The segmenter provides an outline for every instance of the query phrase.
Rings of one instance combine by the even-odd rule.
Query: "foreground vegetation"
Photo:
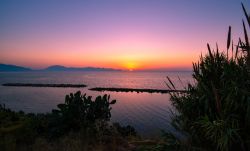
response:
[[[111,106],[117,101],[115,100],[110,101],[110,97],[107,95],[97,97],[93,101],[91,96],[82,95],[80,91],[73,94],[67,95],[64,104],[58,104],[58,108],[47,114],[26,114],[22,112],[15,112],[5,108],[5,106],[0,106],[0,146],[1,150],[45,150],[75,150],[73,151],[82,150],[131,150],[127,140],[136,136],[136,133],[133,127],[129,126],[122,127],[119,123],[111,123],[109,122],[111,115]]]
[[[161,149],[171,148],[173,150],[190,150],[213,151],[217,150],[228,151],[233,151],[237,150],[242,151],[246,151],[250,150],[250,48],[247,31],[244,21],[243,20],[244,38],[244,42],[239,39],[238,45],[235,47],[231,41],[231,27],[229,27],[227,46],[227,50],[226,53],[219,50],[217,45],[216,51],[212,51],[208,43],[208,53],[205,57],[201,56],[200,61],[193,64],[193,77],[196,81],[196,85],[188,85],[187,89],[188,93],[171,93],[171,101],[176,110],[173,114],[173,125],[182,137],[176,137],[176,135],[170,133],[166,133],[165,138],[173,143],[170,145],[162,146]],[[250,28],[250,19],[242,3],[243,9],[249,26]],[[169,78],[167,84],[169,88],[174,89],[176,88]],[[231,46],[231,55],[229,55],[229,49]]]

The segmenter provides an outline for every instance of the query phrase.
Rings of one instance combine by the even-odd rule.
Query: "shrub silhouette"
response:
[[[26,114],[23,112],[15,112],[5,108],[5,106],[0,105],[0,148],[4,150],[32,150],[34,146],[36,151],[36,142],[43,139],[46,147],[51,147],[55,145],[55,149],[62,147],[55,144],[60,144],[64,139],[69,140],[72,144],[70,145],[75,145],[83,150],[90,147],[94,150],[96,144],[97,146],[108,145],[108,149],[126,147],[127,136],[137,136],[134,128],[130,126],[122,126],[118,123],[113,124],[109,122],[111,117],[111,106],[116,103],[116,100],[111,100],[109,95],[98,96],[93,100],[91,96],[82,95],[80,91],[66,95],[64,103],[58,104],[58,108],[47,114],[36,114],[32,113]]]
[[[36,133],[30,126],[30,121],[31,119],[27,117],[24,113],[25,112],[15,112],[8,109],[3,105],[0,105],[0,148],[3,150],[16,150],[16,146],[20,145],[25,146],[27,146],[33,143]],[[24,147],[24,151],[28,149]]]
[[[248,140],[249,142],[250,114],[250,103],[249,105],[250,96],[249,92],[250,88],[249,81],[250,83],[250,76],[247,70],[247,66],[244,62],[244,58],[238,58],[237,61],[231,60],[227,60],[225,54],[216,52],[211,55],[208,55],[201,59],[199,64],[194,64],[194,70],[193,77],[198,83],[194,86],[189,85],[187,94],[171,94],[171,101],[179,113],[175,117],[173,122],[174,126],[186,132],[188,132],[190,139],[195,147],[214,150],[233,150],[241,148],[241,150],[245,150]]]
[[[250,150],[250,76],[249,72],[250,66],[250,50],[248,36],[244,21],[243,24],[245,42],[239,41],[235,53],[233,43],[232,46],[232,54],[230,58],[228,53],[231,43],[231,27],[229,27],[227,46],[227,50],[226,54],[219,51],[218,46],[215,52],[211,50],[211,49],[208,43],[208,54],[203,57],[201,56],[199,63],[193,63],[193,77],[196,81],[196,85],[188,85],[187,89],[188,93],[183,94],[177,93],[171,93],[171,101],[177,112],[174,115],[172,123],[177,130],[185,136],[185,143],[181,140],[168,133],[164,136],[171,140],[175,140],[173,145],[166,145],[165,148],[171,147],[177,150],[221,150],[228,151],[241,150],[243,151]],[[174,85],[168,77],[168,88],[175,89]],[[242,3],[242,6],[249,24],[249,18]]]
[[[54,109],[51,114],[46,115],[48,120],[48,125],[50,133],[54,135],[62,135],[72,130],[75,131],[79,131],[80,129],[84,129],[92,127],[94,127],[97,122],[97,121],[103,123],[104,123],[110,120],[111,116],[111,105],[115,104],[117,100],[114,100],[110,101],[110,96],[105,94],[104,96],[99,96],[93,101],[91,96],[86,96],[86,94],[82,95],[80,91],[79,91],[74,94],[66,95],[64,104],[59,104],[57,105],[58,109]]]

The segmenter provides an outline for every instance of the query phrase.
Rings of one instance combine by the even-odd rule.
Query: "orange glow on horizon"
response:
[[[124,68],[130,71],[134,71],[134,70],[138,69],[138,64],[137,64],[134,62],[128,62],[124,63]]]
[[[72,54],[55,52],[51,52],[49,56],[42,53],[37,53],[37,55],[32,55],[35,53],[23,54],[25,53],[19,55],[20,60],[14,60],[16,64],[28,67],[39,69],[45,68],[52,65],[62,65],[68,67],[87,67],[91,66],[92,67],[109,68],[120,69],[129,71],[153,69],[182,68],[190,68],[193,62],[198,61],[199,54],[177,54],[163,53],[159,55],[149,54],[145,53],[140,55],[136,54],[131,55],[127,54],[123,55],[113,54],[106,56],[101,54],[93,56],[91,55],[86,55],[80,53],[76,54]],[[13,58],[15,58],[15,54],[13,54]],[[8,61],[12,61],[10,57]],[[29,65],[32,64],[32,66]]]
[[[67,41],[61,40],[65,43],[62,44],[58,41],[52,39],[54,45],[47,46],[45,43],[37,42],[37,40],[32,41],[29,45],[15,45],[3,46],[7,51],[2,52],[3,59],[5,63],[14,64],[37,69],[41,69],[53,65],[60,65],[68,67],[93,67],[121,69],[130,71],[153,69],[181,68],[192,67],[192,62],[197,60],[200,54],[196,51],[192,51],[194,47],[187,45],[183,50],[178,43],[168,42],[172,44],[166,44],[165,40],[158,39],[156,36],[152,38],[149,36],[138,36],[132,37],[122,35],[123,38],[113,37],[103,40],[104,41],[86,40],[90,42],[82,43],[78,41]],[[19,50],[18,58],[12,50]],[[201,50],[202,46],[197,49]],[[23,42],[28,44],[28,41]],[[96,42],[100,45],[95,45]]]
[[[23,5],[11,2],[0,2],[1,27],[0,30],[0,63],[9,64],[27,67],[35,69],[42,69],[54,65],[60,65],[68,67],[89,67],[110,68],[126,70],[148,70],[183,68],[192,68],[192,62],[198,62],[201,52],[203,54],[207,52],[206,44],[210,43],[212,48],[216,48],[215,42],[219,44],[219,48],[223,50],[226,43],[226,36],[228,24],[233,27],[234,41],[242,36],[242,26],[238,19],[243,17],[241,9],[232,9],[236,6],[240,6],[240,2],[234,1],[226,3],[215,1],[200,2],[156,1],[146,0],[142,3],[138,1],[131,0],[126,2],[114,1],[106,2],[86,1],[80,1],[76,3],[64,2],[57,3],[35,2],[27,2]],[[222,9],[210,10],[217,7]],[[248,9],[250,3],[246,3]],[[47,13],[43,13],[45,9]]]

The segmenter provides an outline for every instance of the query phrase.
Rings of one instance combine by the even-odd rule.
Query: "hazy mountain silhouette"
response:
[[[42,69],[33,69],[19,66],[15,65],[1,64],[0,62],[0,72],[11,72],[28,71],[127,71],[125,70],[109,68],[91,67],[67,67],[60,65],[56,65],[50,66],[46,68]],[[148,72],[159,71],[157,72],[170,71],[191,71],[191,69],[187,68],[166,68],[162,69],[150,69],[140,70],[136,70],[134,71],[141,72],[139,71],[144,72],[144,71]]]
[[[32,69],[24,67],[14,65],[0,64],[0,72],[4,72],[17,71],[32,71]]]
[[[108,68],[104,68],[88,67],[77,68],[75,67],[67,67],[59,65],[56,65],[50,66],[44,69],[39,70],[35,70],[28,68],[23,67],[14,65],[0,64],[0,72],[3,71],[1,72],[16,71],[122,71],[118,69]]]
[[[52,65],[54,66],[50,66],[47,68],[43,70],[50,71],[122,71],[118,69],[108,68],[104,68],[88,67],[77,68],[75,67],[66,67],[59,65]]]

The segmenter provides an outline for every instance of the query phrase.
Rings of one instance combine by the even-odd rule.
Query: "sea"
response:
[[[123,92],[106,92],[90,91],[89,88],[100,87],[131,88],[165,89],[168,89],[166,82],[168,82],[167,77],[171,79],[177,89],[184,89],[188,83],[194,84],[191,71],[151,72],[104,71],[60,72],[38,72],[33,71],[31,72],[0,72],[0,104],[5,104],[6,107],[19,112],[21,110],[27,113],[44,113],[51,112],[52,109],[56,109],[58,104],[64,102],[67,94],[73,93],[80,91],[84,94],[95,97],[99,95],[109,94],[112,100],[113,99],[117,100],[116,104],[112,105],[111,116],[111,122],[118,122],[124,126],[129,125],[133,126],[140,135],[147,137],[152,137],[161,135],[163,131],[174,131],[174,129],[171,125],[171,119],[174,109],[171,104],[169,94],[151,93]],[[71,88],[25,87],[12,87],[2,86],[3,83],[31,83],[54,84],[85,84],[88,86],[84,88]]]

